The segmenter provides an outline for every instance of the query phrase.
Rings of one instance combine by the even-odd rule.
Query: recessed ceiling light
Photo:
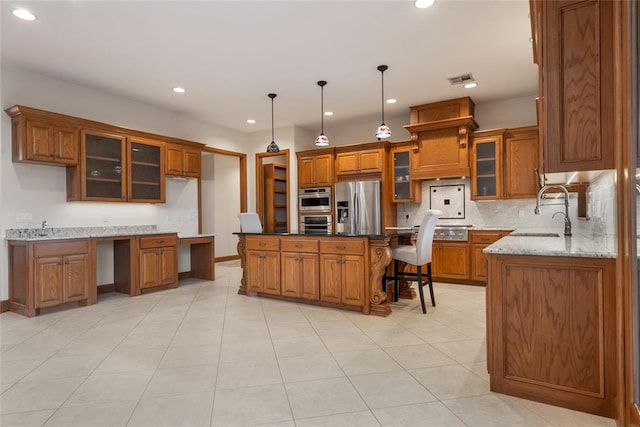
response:
[[[247,118],[246,123],[251,124],[255,124],[256,122],[256,120],[254,119],[248,119]]]
[[[393,98],[389,98],[391,99],[387,99],[386,102],[386,103],[390,104],[393,104],[397,102],[397,100]]]
[[[325,111],[324,114],[326,116],[333,116],[334,113],[331,111]]]
[[[416,8],[423,9],[431,7],[435,2],[435,0],[415,0],[414,4]]]
[[[186,89],[182,87],[174,87],[172,90],[177,93],[185,93],[186,91]]]
[[[13,15],[21,19],[29,21],[33,21],[36,20],[36,16],[27,10],[25,9],[13,9],[12,12]]]
[[[464,84],[464,88],[469,89],[474,88],[478,85],[477,84],[476,82],[471,82]]]

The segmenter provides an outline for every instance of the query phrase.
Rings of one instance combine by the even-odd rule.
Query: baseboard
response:
[[[178,279],[181,280],[187,279],[192,277],[191,272],[192,271],[188,271],[186,272],[182,272],[178,273]]]
[[[97,293],[100,294],[108,293],[116,291],[115,284],[111,283],[112,284],[105,284],[97,286]]]
[[[231,255],[229,256],[215,257],[214,260],[217,264],[217,262],[222,262],[235,260],[239,260],[241,256],[237,255]]]
[[[9,300],[4,300],[0,301],[0,313],[3,313],[9,311]]]

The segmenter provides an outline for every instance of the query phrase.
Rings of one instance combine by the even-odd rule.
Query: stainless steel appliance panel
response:
[[[332,201],[331,198],[331,187],[318,187],[314,188],[301,189],[298,196],[299,202],[299,206],[298,208],[299,212],[331,212]]]
[[[300,218],[299,228],[300,232],[307,234],[327,234],[332,232],[332,215],[301,215]]]
[[[381,212],[380,214],[381,199],[380,190],[381,186],[380,181],[358,181],[354,182],[349,182],[339,183],[335,185],[336,214],[336,233],[363,235],[370,234],[381,234]]]

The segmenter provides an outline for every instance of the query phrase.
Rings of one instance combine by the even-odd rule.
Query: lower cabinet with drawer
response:
[[[355,306],[363,306],[365,297],[365,286],[367,282],[365,275],[365,255],[366,239],[339,239],[333,238],[329,240],[320,240],[321,249],[320,262],[320,297],[322,301]]]
[[[303,298],[311,300],[318,300],[320,295],[319,288],[319,243],[317,239],[309,239],[298,238],[294,239],[286,239],[281,242],[281,277],[282,287],[281,291],[282,295],[297,298]]]
[[[82,305],[92,304],[96,302],[95,287],[93,280],[91,256],[91,246],[88,239],[73,239],[42,242],[27,242],[13,241],[9,242],[9,310],[31,317],[39,314],[40,309],[72,302]]]
[[[163,234],[161,235],[155,235],[138,237],[139,257],[139,287],[141,291],[151,288],[162,286],[167,287],[177,287],[178,283],[177,234]]]
[[[277,295],[281,295],[280,276],[280,239],[277,237],[267,237],[249,236],[247,239],[247,251],[246,268],[249,272],[246,285],[249,292],[256,292]]]
[[[470,233],[470,280],[486,282],[487,280],[487,255],[483,254],[483,249],[499,240],[501,238],[509,234],[509,231],[488,231],[472,230]]]
[[[506,230],[473,230],[469,231],[469,241],[434,241],[432,248],[432,272],[434,280],[442,282],[474,284],[486,284],[487,278],[487,256],[483,253],[483,249],[511,232]],[[425,266],[422,271],[427,271]]]

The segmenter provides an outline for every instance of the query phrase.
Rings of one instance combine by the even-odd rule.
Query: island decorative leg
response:
[[[387,295],[382,289],[382,278],[386,268],[392,260],[392,252],[389,246],[389,238],[381,237],[383,238],[371,238],[370,241],[370,291],[369,300],[370,310],[363,310],[363,314],[371,314],[385,317],[391,314],[391,309],[387,301]]]
[[[246,257],[245,247],[246,237],[245,235],[239,235],[239,240],[237,246],[237,250],[240,257],[242,271],[242,275],[241,284],[238,291],[238,294],[243,295],[247,295],[246,277],[247,271],[245,267]]]

